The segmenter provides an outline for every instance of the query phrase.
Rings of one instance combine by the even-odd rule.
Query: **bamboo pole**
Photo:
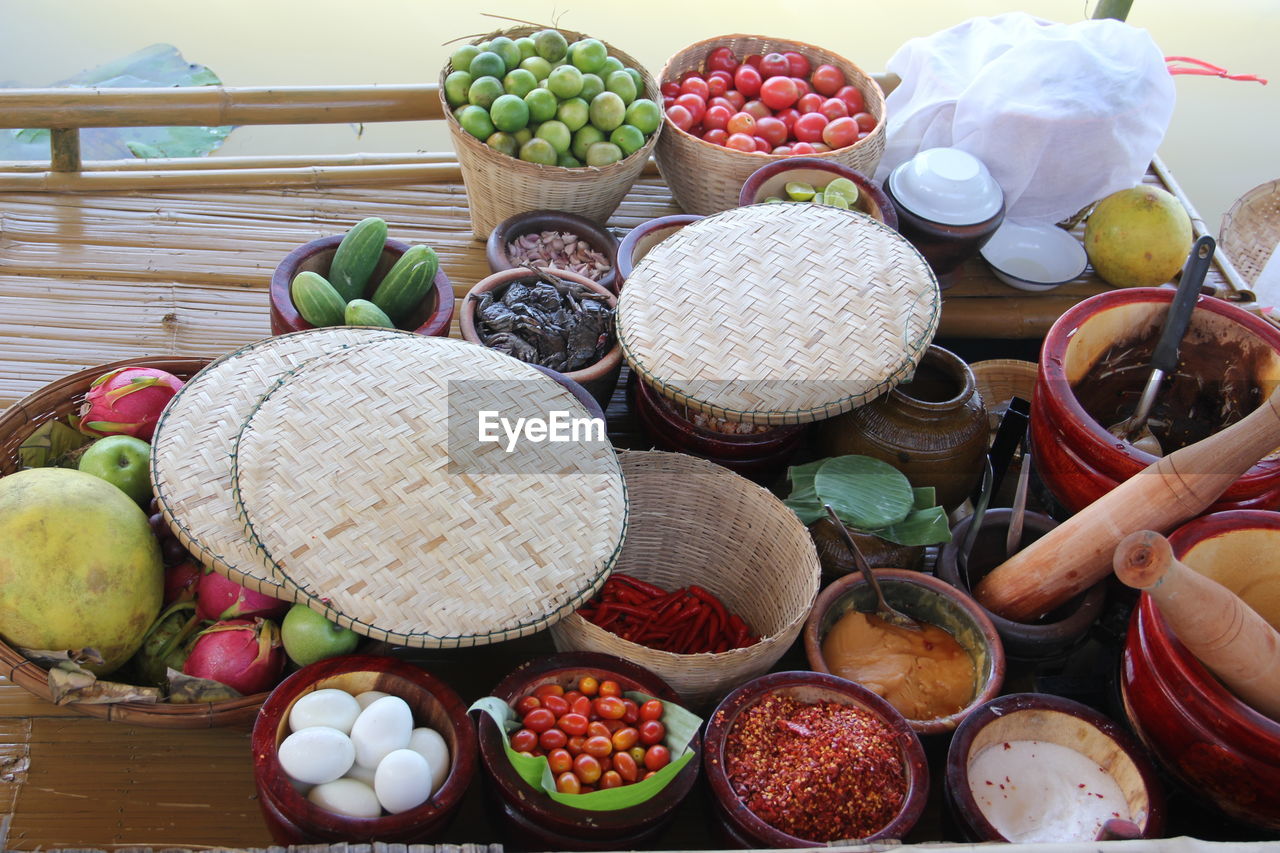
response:
[[[1186,210],[1192,221],[1194,235],[1198,238],[1212,233],[1189,198],[1178,183],[1162,159],[1157,154],[1152,161],[1152,170],[1166,189],[1175,196]],[[1253,301],[1255,297],[1247,282],[1243,280],[1225,252],[1219,247],[1214,256],[1214,263],[1222,274],[1234,296],[1233,301]]]
[[[1110,18],[1122,21],[1126,20],[1132,4],[1132,0],[1099,0],[1092,17],[1094,19]]]
[[[79,129],[73,127],[69,128],[52,128],[50,139],[51,157],[50,167],[53,171],[62,172],[79,172],[81,167]]]
[[[390,183],[407,184],[455,183],[461,182],[461,172],[456,162],[351,166],[238,169],[165,169],[68,173],[49,171],[0,175],[0,192],[108,192],[215,189],[221,188],[268,189],[299,186],[312,188]]]
[[[456,156],[450,151],[435,152],[359,153],[336,155],[250,155],[189,157],[185,158],[157,158],[109,160],[87,160],[81,162],[81,172],[150,171],[158,168],[195,170],[218,169],[264,169],[309,166],[352,166],[456,163]],[[49,170],[48,164],[40,161],[0,161],[0,174],[11,173],[42,172]]]

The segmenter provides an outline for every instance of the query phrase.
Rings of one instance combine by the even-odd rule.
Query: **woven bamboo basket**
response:
[[[743,184],[756,169],[787,155],[742,152],[704,141],[674,126],[664,115],[664,126],[657,144],[656,157],[659,168],[677,203],[686,213],[708,215],[736,207]],[[878,83],[858,66],[835,53],[803,42],[749,35],[736,34],[703,40],[677,53],[668,60],[660,75],[660,81],[677,80],[684,71],[702,69],[705,57],[716,46],[729,46],[739,58],[753,54],[794,51],[808,57],[815,68],[820,64],[832,64],[843,72],[849,85],[853,85],[863,94],[867,109],[877,120],[877,126],[868,137],[843,148],[810,156],[839,163],[867,175],[874,175],[886,144],[885,115],[885,96]]]
[[[970,368],[973,374],[986,410],[990,432],[994,433],[1009,402],[1015,396],[1030,401],[1034,389],[1037,370],[1036,362],[1011,359],[990,359],[971,364]]]
[[[730,611],[738,613],[761,639],[755,645],[723,652],[686,655],[652,649],[623,639],[573,613],[550,628],[557,649],[605,652],[636,663],[664,678],[692,707],[707,707],[744,682],[765,672],[783,655],[799,633],[818,592],[821,570],[811,537],[795,515],[770,492],[712,462],[677,453],[646,451],[619,454],[630,506],[628,532],[614,569],[670,590],[697,583],[719,597]]]
[[[18,447],[43,423],[65,417],[78,410],[92,382],[107,371],[126,366],[154,367],[167,371],[186,381],[208,363],[208,359],[167,356],[134,358],[78,371],[53,382],[14,404],[0,416],[0,476],[15,473],[19,468]],[[131,702],[108,704],[68,703],[67,707],[85,715],[150,727],[193,729],[251,724],[267,694],[262,693],[235,699],[211,703],[181,704]],[[53,702],[47,671],[0,641],[0,673],[41,699]]]
[[[1221,249],[1226,252],[1235,268],[1249,285],[1253,286],[1273,252],[1280,246],[1280,178],[1258,186],[1241,196],[1224,215],[1219,229]]]
[[[641,173],[664,128],[660,126],[641,149],[610,166],[570,168],[529,163],[501,153],[463,130],[445,99],[444,80],[453,69],[451,62],[447,62],[440,75],[439,95],[466,189],[472,231],[477,239],[485,239],[500,222],[518,213],[546,209],[578,214],[603,224],[607,221]],[[643,96],[661,104],[661,97],[656,81],[640,62],[605,41],[609,54],[640,73],[644,83]],[[514,39],[530,35],[544,28],[533,26],[520,26],[494,32],[475,40],[476,44],[500,36]],[[570,43],[588,36],[564,29],[559,30]]]

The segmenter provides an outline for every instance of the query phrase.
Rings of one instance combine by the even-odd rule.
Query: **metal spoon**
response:
[[[969,521],[969,525],[957,556],[961,576],[967,588],[972,588],[969,572],[969,557],[976,543],[993,491],[994,475],[991,457],[987,455],[984,459],[984,470],[979,494],[974,503],[974,511]]]
[[[911,617],[891,607],[885,599],[874,573],[846,528],[829,503],[824,505],[827,514],[853,557],[854,561],[876,596],[876,608],[873,614],[888,624],[914,631],[923,630],[918,622]]]
[[[1213,238],[1206,235],[1196,241],[1183,269],[1176,293],[1165,316],[1164,325],[1150,361],[1151,373],[1132,416],[1110,427],[1109,432],[1140,449],[1158,456],[1164,455],[1158,440],[1152,433],[1147,421],[1156,396],[1165,377],[1176,370],[1181,342],[1185,334],[1202,284],[1212,259],[1216,244]]]
[[[1031,451],[1030,434],[1028,430],[1023,439],[1023,453],[1012,505],[1006,540],[1006,559],[1013,556],[1021,546],[1031,465]]]

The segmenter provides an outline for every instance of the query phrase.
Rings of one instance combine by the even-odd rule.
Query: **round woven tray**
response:
[[[329,327],[268,338],[216,359],[186,384],[166,409],[152,440],[152,482],[162,515],[185,548],[206,566],[228,576],[244,586],[277,598],[291,598],[259,551],[248,542],[232,496],[231,461],[232,448],[241,426],[264,393],[285,373],[304,361],[351,345],[414,334],[410,332],[365,328]]]
[[[530,366],[495,351],[458,340],[413,336],[358,345],[308,361],[281,377],[246,420],[232,451],[233,494],[249,538],[296,598],[359,633],[399,645],[436,648],[480,645],[533,633],[562,618],[595,593],[613,564],[625,530],[626,496],[617,458],[608,442],[523,442],[510,454],[497,444],[477,444],[477,410],[494,409],[511,418],[560,411],[585,420],[587,411],[566,388]]]
[[[691,223],[650,251],[636,266],[620,297],[616,323],[626,359],[643,380],[665,397],[716,417],[766,424],[806,423],[837,415],[881,395],[912,374],[937,329],[941,299],[935,277],[919,253],[898,233],[867,216],[824,206],[770,204],[737,208]]]
[[[1034,388],[1038,365],[1034,362],[1012,359],[991,359],[972,363],[970,367],[986,410],[990,432],[993,437],[1011,399],[1016,396],[1030,401]]]
[[[1241,276],[1252,287],[1280,242],[1280,178],[1253,188],[1238,199],[1224,215],[1220,227],[1220,244]]]

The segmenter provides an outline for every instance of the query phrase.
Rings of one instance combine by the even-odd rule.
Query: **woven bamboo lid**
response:
[[[184,547],[205,565],[254,590],[285,599],[291,595],[281,589],[270,565],[247,539],[232,494],[231,461],[233,445],[241,427],[263,394],[287,371],[312,358],[351,345],[413,334],[409,332],[364,328],[328,327],[268,338],[216,359],[189,380],[166,408],[152,440],[152,482],[161,512]]]
[[[937,329],[941,300],[935,276],[918,252],[896,232],[868,216],[815,204],[760,204],[723,212],[690,224],[651,250],[636,266],[620,298],[616,323],[626,359],[647,383],[669,399],[714,416],[767,424],[806,423],[840,414],[881,395],[912,373]]]
[[[362,344],[312,360],[285,374],[245,421],[234,448],[233,491],[248,535],[286,585],[332,620],[371,637],[405,646],[444,647],[479,645],[533,633],[562,618],[591,596],[603,581],[621,546],[626,518],[625,492],[619,464],[608,441],[520,441],[510,453],[503,444],[477,441],[479,412],[489,409],[511,420],[560,412],[585,421],[590,415],[566,388],[528,365],[489,349],[458,340],[420,337]]]

